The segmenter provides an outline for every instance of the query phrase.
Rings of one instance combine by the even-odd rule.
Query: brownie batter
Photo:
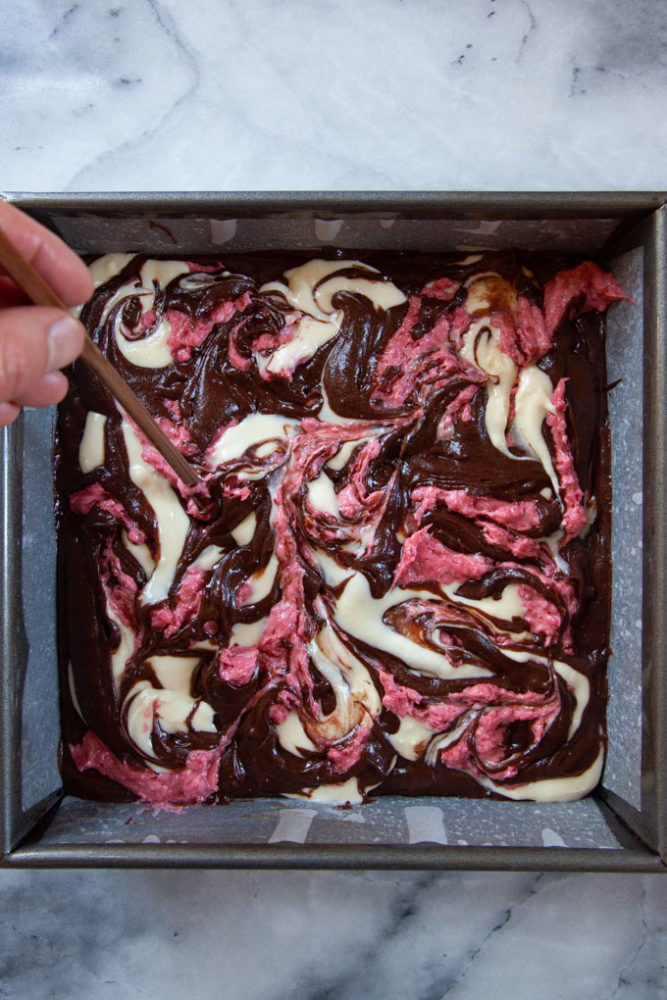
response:
[[[63,776],[66,792],[87,797],[173,805],[288,793],[343,803],[386,794],[427,794],[562,801],[579,797],[596,787],[604,759],[610,575],[610,494],[603,313],[624,292],[598,265],[512,253],[456,256],[323,251],[179,261],[113,254],[91,264],[97,288],[81,316],[95,340],[200,475],[199,487],[183,485],[92,373],[78,363],[58,416],[56,453]]]

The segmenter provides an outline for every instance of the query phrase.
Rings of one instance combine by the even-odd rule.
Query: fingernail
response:
[[[0,428],[10,425],[17,417],[20,411],[20,407],[14,403],[6,402],[0,402]]]
[[[47,371],[51,372],[63,367],[70,363],[77,357],[81,350],[83,333],[79,322],[70,316],[64,316],[55,322],[48,330],[48,356]]]

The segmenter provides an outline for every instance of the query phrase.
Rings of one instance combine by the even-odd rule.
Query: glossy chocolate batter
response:
[[[81,315],[93,337],[202,477],[194,491],[180,483],[91,373],[78,363],[58,419],[56,451],[63,778],[70,794],[116,800],[137,797],[160,806],[291,792],[339,803],[382,794],[434,794],[559,800],[577,798],[594,788],[602,771],[609,620],[609,475],[603,311],[624,292],[595,265],[506,253],[460,256],[275,253],[180,262],[117,254],[92,263],[98,287]]]

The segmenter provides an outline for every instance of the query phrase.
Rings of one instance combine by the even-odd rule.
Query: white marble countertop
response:
[[[369,0],[310,0],[206,0],[186,5],[173,0],[54,0],[48,5],[2,1],[4,54],[3,99],[0,109],[2,188],[12,190],[82,190],[481,189],[661,189],[665,184],[667,133],[661,111],[666,82],[665,10],[652,0],[619,0],[561,0],[557,3],[516,0]]]
[[[187,5],[176,0],[58,0],[15,4],[1,0],[4,99],[0,104],[0,189],[7,191],[222,190],[666,190],[667,8],[654,0],[532,0],[364,0],[254,0],[201,0]],[[486,997],[651,1000],[667,997],[667,880],[657,876],[476,873],[226,872],[24,872],[0,870],[0,999],[158,998],[167,1000],[189,994],[244,1000],[394,998],[473,1000]]]

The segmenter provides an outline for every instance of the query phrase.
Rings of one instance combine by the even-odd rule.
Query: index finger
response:
[[[0,199],[0,227],[11,242],[37,269],[68,306],[73,306],[85,302],[93,292],[93,281],[86,265],[61,239],[15,207]]]

